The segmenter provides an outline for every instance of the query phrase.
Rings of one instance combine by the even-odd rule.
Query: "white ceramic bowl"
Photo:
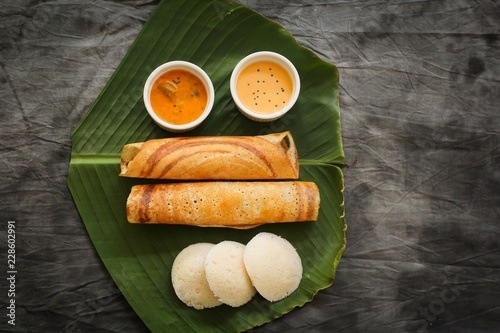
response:
[[[205,120],[211,111],[214,103],[214,98],[215,94],[213,85],[209,77],[201,68],[194,64],[186,61],[170,61],[156,68],[150,75],[146,81],[143,92],[143,97],[145,106],[149,114],[155,122],[158,125],[164,129],[173,132],[183,132],[191,130],[195,128]],[[181,69],[191,73],[198,77],[202,82],[207,90],[207,104],[204,111],[202,113],[197,119],[189,123],[183,124],[181,125],[169,123],[158,116],[154,111],[151,105],[150,98],[150,93],[154,82],[163,74],[169,71],[177,69]]]
[[[232,97],[238,109],[246,116],[254,121],[267,122],[275,120],[286,114],[293,106],[297,100],[300,92],[300,77],[294,65],[286,58],[280,54],[268,51],[263,51],[259,52],[253,53],[244,58],[237,64],[232,73],[230,81],[230,89]],[[243,104],[238,95],[236,88],[236,84],[241,71],[250,65],[260,61],[268,61],[276,63],[285,69],[288,73],[292,81],[293,88],[292,95],[288,103],[278,110],[272,113],[260,113],[252,110]]]

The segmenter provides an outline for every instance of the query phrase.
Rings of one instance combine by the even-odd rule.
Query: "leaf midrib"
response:
[[[118,154],[82,154],[74,153],[71,157],[71,164],[114,164],[119,165],[121,161],[121,156]],[[322,165],[343,167],[341,164],[334,163],[322,160],[299,159],[299,165],[309,165],[318,166]]]
[[[119,165],[121,160],[120,155],[110,154],[72,154],[71,159],[71,164],[113,164]]]

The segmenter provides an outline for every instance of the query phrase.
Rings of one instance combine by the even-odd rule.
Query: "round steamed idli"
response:
[[[207,255],[205,261],[205,266],[206,278],[210,288],[220,301],[233,307],[238,307],[248,302],[254,296],[256,292],[246,271],[243,261],[244,245],[240,243],[232,241],[223,241],[214,246]]]
[[[285,239],[272,233],[262,232],[252,238],[247,244],[244,253],[244,263],[249,276],[253,284],[259,293],[266,299],[272,302],[280,300],[289,295],[297,289],[302,278],[303,269],[300,257],[294,247]]]
[[[185,248],[178,254],[173,263],[171,275],[173,287],[176,294],[180,300],[189,306],[198,309],[211,308],[222,304],[214,295],[207,283],[204,266],[206,256],[210,250],[214,247],[214,244],[206,243],[196,243]]]

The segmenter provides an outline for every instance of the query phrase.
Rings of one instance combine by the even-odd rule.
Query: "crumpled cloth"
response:
[[[500,325],[500,108],[500,3],[493,1],[310,1],[250,0],[240,2],[284,26],[303,45],[339,68],[341,114],[343,142],[347,161],[344,170],[347,247],[331,287],[318,293],[313,301],[252,332],[497,332]],[[66,185],[71,148],[71,132],[107,82],[157,3],[152,1],[115,1],[97,2],[52,0],[48,2],[4,0],[0,12],[0,221],[2,237],[6,239],[8,221],[16,221],[16,326],[8,324],[7,303],[3,303],[0,330],[8,332],[148,332],[146,327],[124,299],[101,262],[87,234]],[[0,291],[5,298],[9,285],[4,277]],[[2,257],[7,255],[7,245],[2,245]],[[5,277],[8,262],[2,259]]]

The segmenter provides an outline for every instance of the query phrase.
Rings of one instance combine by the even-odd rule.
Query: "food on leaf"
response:
[[[256,290],[253,285],[246,271],[243,260],[243,256],[245,245],[234,241],[222,241],[213,247],[206,256],[205,265],[206,278],[210,288],[218,299],[222,302],[233,307],[238,307],[250,301],[255,294]]]
[[[298,157],[296,147],[290,132],[284,132],[258,136],[212,136],[190,137],[176,137],[150,140],[145,142],[127,144],[123,147],[121,157],[121,169],[120,176],[142,178],[190,180],[215,179],[221,180],[297,179],[299,174]]]
[[[133,186],[126,203],[126,209],[128,222],[133,223],[179,224],[206,227],[226,227],[242,229],[247,229],[268,223],[317,221],[320,204],[320,193],[315,183],[302,181],[257,181],[253,182],[237,181],[209,181],[207,182],[188,182],[161,184],[146,184]]]
[[[302,278],[303,269],[300,257],[295,249],[288,240],[274,234],[266,232],[261,232],[255,236],[247,243],[244,254],[244,263],[251,280],[258,292],[266,299],[271,302],[278,301],[286,297],[295,291],[298,287]]]
[[[178,298],[187,305],[196,309],[212,308],[222,304],[214,295],[210,288],[206,279],[205,268],[205,259],[207,254],[214,246],[214,244],[208,243],[195,243],[185,248],[178,254],[173,263],[171,273],[172,282],[174,290]]]

